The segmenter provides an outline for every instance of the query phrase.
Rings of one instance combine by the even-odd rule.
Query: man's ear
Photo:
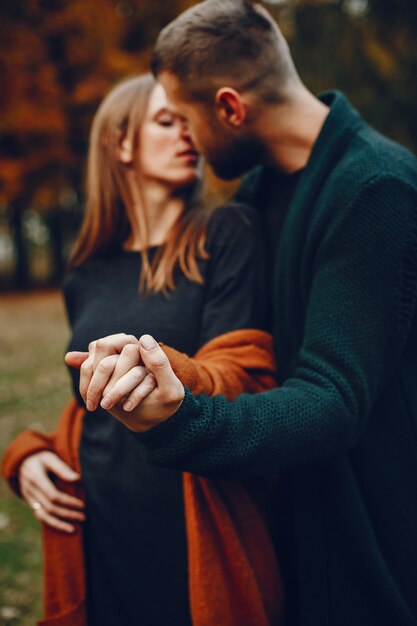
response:
[[[133,162],[133,147],[132,142],[129,138],[125,136],[120,142],[116,152],[116,156],[119,161],[127,166]]]
[[[238,129],[242,125],[246,118],[246,108],[241,96],[235,89],[228,87],[223,87],[218,90],[215,95],[215,104],[217,112],[221,120],[228,125]]]

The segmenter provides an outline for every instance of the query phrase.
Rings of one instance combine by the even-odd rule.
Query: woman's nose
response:
[[[186,140],[192,143],[191,136],[188,124],[187,122],[182,122],[181,125],[181,129],[180,134],[181,132],[181,138]]]

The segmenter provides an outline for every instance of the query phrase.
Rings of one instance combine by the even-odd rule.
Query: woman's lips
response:
[[[193,150],[187,150],[179,153],[176,155],[180,158],[184,158],[191,161],[196,162],[198,161],[200,157],[199,153]]]
[[[199,155],[200,154],[196,151],[191,149],[186,149],[188,150],[184,150],[178,153],[177,152],[178,156],[189,155],[195,156],[198,157]]]

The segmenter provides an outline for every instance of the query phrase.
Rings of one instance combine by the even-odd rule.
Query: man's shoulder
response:
[[[330,171],[323,187],[321,195],[323,199],[331,197],[338,206],[348,205],[370,188],[387,188],[397,193],[399,198],[404,193],[416,194],[417,203],[417,159],[404,147],[380,133],[370,126],[364,123],[352,136],[337,162]]]
[[[324,93],[319,98],[329,105],[329,113],[312,153],[308,168],[310,172],[309,180],[322,178],[321,187],[325,192],[333,194],[337,201],[348,200],[356,195],[373,180],[383,181],[385,178],[391,180],[394,184],[415,186],[417,182],[417,159],[404,147],[380,133],[367,123],[344,95],[337,91]]]
[[[403,146],[382,134],[370,126],[364,123],[353,136],[345,155],[344,162],[349,164],[349,173],[353,169],[359,183],[375,176],[401,180],[416,186],[417,164],[417,158]]]

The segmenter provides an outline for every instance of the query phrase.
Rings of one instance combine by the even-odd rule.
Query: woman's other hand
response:
[[[69,482],[74,482],[80,480],[80,476],[52,451],[43,451],[32,455],[25,459],[21,465],[19,473],[19,483],[22,496],[33,511],[37,519],[53,528],[68,533],[75,532],[75,527],[71,522],[82,522],[86,519],[83,512],[84,504],[80,499],[58,490],[49,475],[53,474],[62,480]]]

